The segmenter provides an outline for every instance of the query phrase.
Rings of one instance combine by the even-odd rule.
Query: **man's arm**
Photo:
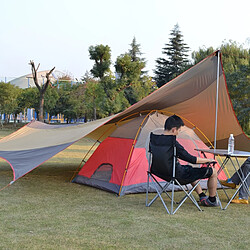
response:
[[[215,161],[216,160],[212,159],[196,157],[188,153],[181,144],[176,141],[177,155],[178,159],[179,157],[180,159],[193,164],[201,164]]]
[[[207,163],[211,162],[215,162],[215,160],[213,159],[203,158],[197,157],[196,163],[199,164]]]

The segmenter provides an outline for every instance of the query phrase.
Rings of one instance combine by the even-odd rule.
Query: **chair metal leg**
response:
[[[173,208],[174,194],[174,183],[175,185],[174,181],[175,182],[173,179],[172,184],[172,192],[171,205],[171,214],[173,214]]]
[[[216,190],[216,196],[217,198],[221,209],[223,209],[222,204],[219,198],[218,192]]]
[[[182,199],[180,203],[177,207],[173,213],[174,215],[177,211],[185,201],[188,197],[191,200],[198,209],[199,211],[203,211],[202,210],[195,199],[194,200],[190,197],[191,193],[192,193],[199,183],[198,181],[194,187],[193,186],[191,190],[188,191],[190,192],[186,192],[186,191],[178,181],[176,179],[176,181],[183,191],[185,192],[186,196]]]
[[[171,197],[166,190],[167,190],[168,186],[172,183],[170,182],[168,182],[163,186],[158,182],[154,176],[150,174],[151,181],[153,182],[153,179],[157,185],[158,185],[161,190],[160,194],[161,193],[165,192],[164,193],[169,197],[170,200],[171,198]],[[174,203],[176,203],[175,200]]]
[[[170,214],[170,213],[161,195],[162,192],[160,193],[155,183],[153,181],[153,184],[155,187],[157,194],[154,198],[155,199],[151,200],[151,201],[148,205],[148,206],[152,206],[150,205],[159,197],[161,199],[162,203],[168,214]]]
[[[224,210],[226,210],[229,205],[233,199],[234,199],[237,194],[239,190],[239,187],[237,190],[231,198],[227,204],[223,209]],[[241,185],[240,186],[241,188]]]
[[[146,196],[146,206],[148,206],[148,197],[149,183],[149,172],[147,178],[147,183]]]
[[[163,187],[157,182],[154,177],[150,175],[151,176],[149,176],[151,180],[153,185],[154,185],[156,192],[157,190],[157,194],[150,202],[147,206],[150,206],[160,195],[161,197],[161,195],[164,191],[168,196],[169,198],[169,194],[164,190],[169,186],[169,183],[167,183],[163,186],[165,187]],[[161,191],[159,191],[156,184],[158,184],[159,188],[160,186]],[[156,182],[153,181],[153,179],[156,181]]]
[[[149,172],[148,177],[147,189],[146,200],[146,205],[147,207],[151,206],[154,201],[159,197],[161,201],[168,214],[172,215],[176,213],[185,201],[189,198],[198,209],[199,211],[203,211],[202,210],[197,202],[194,197],[192,193],[195,189],[199,183],[198,181],[195,186],[190,189],[189,191],[188,187],[186,192],[185,188],[175,179],[168,182],[163,186],[156,180],[154,176],[152,176]],[[174,200],[175,184],[176,186],[178,185],[186,195],[183,198],[178,204],[178,205],[174,210],[174,203],[177,204]],[[153,199],[149,202],[148,192],[149,188],[149,182],[150,180],[155,189],[157,193]],[[168,208],[162,197],[162,193],[165,193],[170,199],[170,206],[171,204],[170,211]],[[170,185],[172,185],[171,190],[172,188],[172,193],[170,197],[166,190]]]

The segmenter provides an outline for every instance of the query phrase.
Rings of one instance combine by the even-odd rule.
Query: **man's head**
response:
[[[175,115],[172,116],[168,117],[166,121],[165,120],[164,130],[165,128],[166,132],[168,132],[174,135],[178,135],[178,134],[180,131],[182,126],[184,126],[184,122],[183,121],[179,116]]]

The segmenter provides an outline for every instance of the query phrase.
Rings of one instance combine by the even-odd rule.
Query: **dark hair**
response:
[[[175,127],[178,129],[182,126],[184,126],[184,122],[183,121],[180,117],[176,115],[171,115],[173,116],[168,117],[165,122],[164,129],[166,130],[170,130]]]

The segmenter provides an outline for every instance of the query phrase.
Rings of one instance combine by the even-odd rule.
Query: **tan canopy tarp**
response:
[[[12,168],[14,176],[12,181],[16,180],[40,165],[61,151],[68,147],[73,143],[87,135],[89,133],[108,121],[112,117],[108,117],[100,120],[78,125],[50,125],[36,121],[33,121],[10,135],[0,140],[0,157],[6,160]]]

